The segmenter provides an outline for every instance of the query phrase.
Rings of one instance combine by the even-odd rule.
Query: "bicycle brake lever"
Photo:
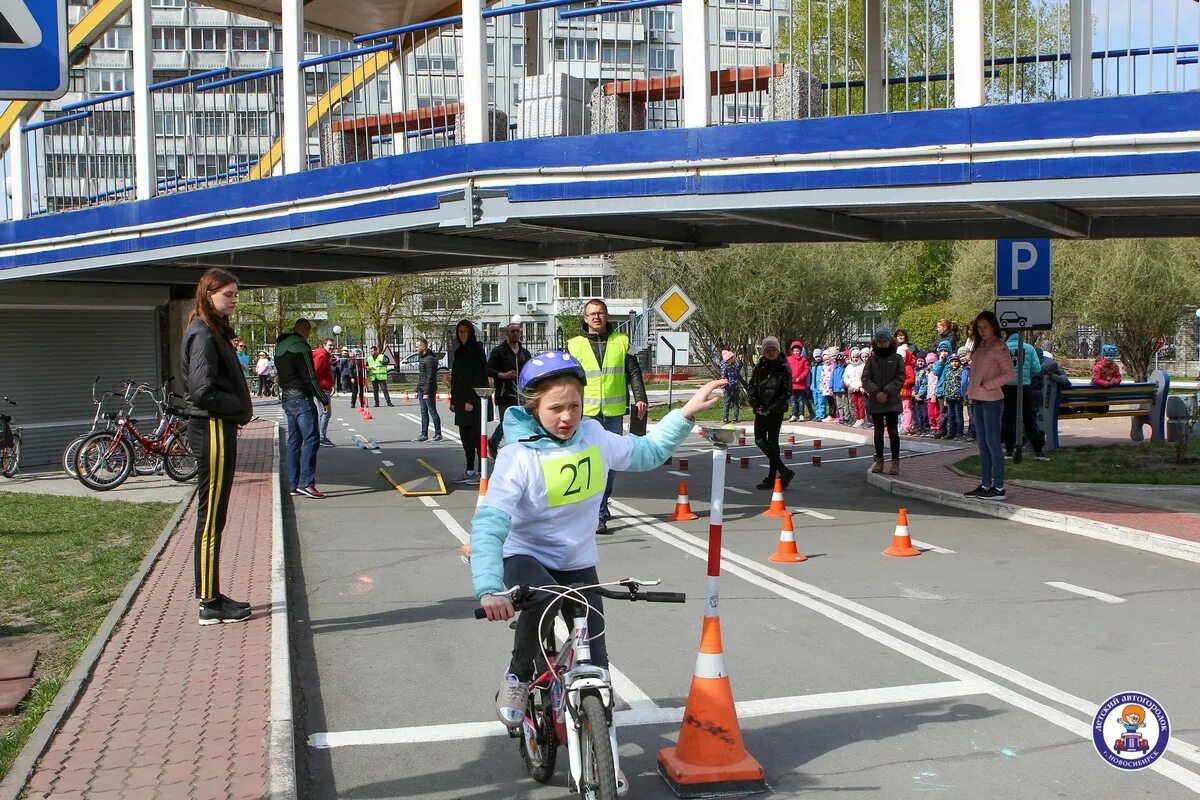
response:
[[[645,586],[656,586],[661,583],[661,579],[643,580],[631,577],[618,581],[621,585],[635,590],[640,587]]]

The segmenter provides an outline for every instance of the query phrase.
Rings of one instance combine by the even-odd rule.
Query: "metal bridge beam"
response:
[[[978,204],[976,207],[1004,217],[1022,222],[1068,238],[1086,238],[1090,235],[1091,221],[1087,216],[1076,211],[1051,203],[1019,203],[1015,204]]]
[[[837,213],[812,209],[791,209],[781,216],[771,212],[721,212],[721,216],[755,224],[824,235],[854,241],[877,241],[883,238],[883,228],[877,223]]]
[[[605,223],[555,220],[517,220],[518,224],[554,231],[590,235],[606,239],[621,240],[660,246],[687,246],[698,247],[705,244],[695,226],[658,220],[648,220],[626,217],[622,218],[608,217]]]
[[[538,244],[532,244],[475,238],[457,237],[417,232],[405,232],[393,235],[341,239],[335,243],[339,246],[368,250],[398,253],[422,253],[500,258],[510,261],[526,261],[537,260],[543,256]]]
[[[345,255],[263,250],[264,251],[245,250],[219,254],[203,255],[188,259],[176,259],[173,263],[204,268],[217,267],[236,270],[251,269],[270,271],[301,271],[315,273],[356,273],[360,275],[387,275],[407,270],[408,261],[404,259],[366,258]]]

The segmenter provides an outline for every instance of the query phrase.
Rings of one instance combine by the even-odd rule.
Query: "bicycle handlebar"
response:
[[[645,592],[640,591],[640,583],[630,578],[619,582],[627,590],[623,591],[593,586],[589,584],[571,584],[565,588],[581,590],[585,593],[594,593],[604,597],[616,600],[638,601],[664,603],[686,603],[686,594],[678,592],[663,592],[659,591]],[[535,589],[542,588],[518,585],[503,593],[511,597],[515,610],[522,610],[528,606]],[[473,611],[475,619],[486,620],[486,612],[481,606]],[[653,585],[659,581],[647,582]]]
[[[4,402],[17,407],[18,403],[6,396],[2,398]]]

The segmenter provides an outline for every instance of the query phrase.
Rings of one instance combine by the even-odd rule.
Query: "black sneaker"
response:
[[[978,498],[986,497],[991,490],[981,484],[976,488],[964,493],[964,496]]]
[[[425,442],[429,440],[429,436],[425,434],[421,434],[412,441],[417,442]]]
[[[596,529],[596,535],[612,535],[612,531],[609,530],[607,523],[607,519],[601,518]]]
[[[1002,502],[1007,500],[1007,495],[1004,487],[997,487],[988,490],[987,494],[980,495],[981,500],[982,499],[993,501],[998,501]]]
[[[787,489],[789,485],[795,476],[795,471],[789,470],[786,474],[782,476],[782,488]]]
[[[251,615],[249,608],[239,608],[226,603],[219,598],[211,603],[202,603],[199,608],[198,617],[199,624],[203,626],[227,623],[241,622],[249,619]]]
[[[251,604],[247,602],[237,601],[223,594],[219,594],[218,597],[222,602],[231,607],[247,609],[251,608]]]
[[[756,485],[756,488],[760,490],[773,490],[775,479],[774,477],[768,477]]]

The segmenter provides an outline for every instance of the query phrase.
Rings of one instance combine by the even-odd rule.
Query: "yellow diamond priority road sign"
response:
[[[698,306],[676,285],[665,292],[654,305],[655,310],[672,329],[677,329],[693,314],[698,310]]]

